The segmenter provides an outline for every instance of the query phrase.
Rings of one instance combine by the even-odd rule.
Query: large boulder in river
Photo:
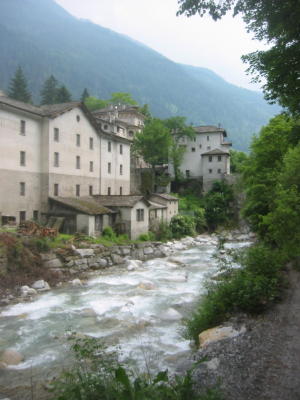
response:
[[[0,358],[0,362],[3,363],[5,363],[7,365],[17,365],[23,361],[24,359],[23,355],[21,354],[17,351],[13,349],[5,349]]]
[[[43,291],[50,290],[50,286],[49,285],[46,281],[43,280],[39,280],[37,281],[32,284],[32,288],[37,290],[39,291]]]
[[[212,343],[217,342],[221,340],[232,338],[244,333],[246,330],[245,326],[243,326],[238,330],[234,328],[231,326],[219,326],[206,330],[199,334],[199,346],[203,348],[207,346]]]

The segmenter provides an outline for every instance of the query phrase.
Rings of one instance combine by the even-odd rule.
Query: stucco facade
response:
[[[179,204],[178,198],[175,197],[165,193],[163,194],[153,193],[150,197],[150,201],[153,202],[166,206],[166,210],[162,215],[165,219],[166,222],[170,222],[173,216],[177,215],[178,213],[178,202]]]

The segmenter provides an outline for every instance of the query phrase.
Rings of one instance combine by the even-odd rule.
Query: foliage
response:
[[[218,325],[226,320],[231,315],[236,312],[244,312],[254,314],[259,313],[267,308],[266,307],[280,295],[281,285],[282,280],[280,270],[282,266],[283,258],[280,252],[261,244],[259,244],[248,249],[241,255],[239,260],[242,265],[241,269],[233,269],[220,280],[213,284],[209,285],[207,293],[202,300],[201,298],[195,311],[190,318],[186,322],[186,336],[193,339],[198,343],[198,335],[202,331]]]
[[[56,102],[58,81],[56,79],[52,74],[44,83],[40,93],[41,97],[41,105],[46,105],[55,104]]]
[[[244,61],[249,62],[250,66],[248,72],[256,74],[254,80],[261,82],[261,78],[265,78],[266,82],[263,86],[264,91],[267,99],[271,101],[279,100],[282,105],[289,108],[291,112],[299,113],[300,95],[300,83],[299,79],[300,69],[299,58],[300,60],[300,34],[299,27],[300,9],[299,2],[292,0],[281,1],[249,0],[228,0],[220,2],[213,0],[178,0],[180,7],[178,14],[194,15],[198,13],[202,16],[207,12],[216,20],[222,17],[232,9],[234,15],[242,14],[248,30],[254,33],[255,38],[259,40],[265,40],[272,45],[268,50],[255,52],[243,57]]]
[[[15,76],[11,79],[8,92],[8,96],[13,99],[27,103],[31,103],[31,95],[27,87],[27,82],[25,76],[24,76],[22,68],[19,66],[15,72]]]
[[[178,215],[180,214],[173,216],[170,222],[170,229],[174,238],[178,239],[185,236],[191,236],[195,235],[196,231],[195,230],[195,224],[194,220],[191,216],[183,215]]]
[[[110,240],[115,238],[116,236],[115,232],[113,230],[110,226],[108,226],[104,228],[102,232],[102,236],[105,238],[110,239]]]
[[[108,105],[108,101],[99,99],[95,97],[91,96],[90,96],[86,98],[85,97],[84,103],[86,106],[90,111],[94,111],[99,109],[104,108]]]
[[[172,233],[169,224],[166,222],[161,221],[158,226],[158,227],[155,232],[156,239],[160,241],[166,241],[172,239]]]
[[[150,121],[152,117],[149,107],[149,105],[148,104],[144,104],[143,106],[139,108],[140,113],[144,115],[145,117],[145,124],[149,122],[150,122]]]
[[[166,400],[222,400],[220,395],[216,390],[211,390],[202,395],[198,395],[194,390],[191,372],[187,372],[183,377],[176,376],[172,380],[167,371],[161,371],[152,377],[149,373],[136,375],[130,368],[118,362],[116,354],[108,354],[105,347],[98,339],[90,338],[86,339],[73,339],[72,349],[75,356],[75,366],[69,371],[62,374],[53,384],[51,391],[54,395],[53,400],[155,400],[159,399]]]
[[[85,88],[80,98],[81,101],[84,102],[85,102],[86,99],[90,97],[90,95],[87,89],[88,88]]]
[[[245,153],[241,151],[234,150],[230,150],[230,172],[233,173],[241,173],[243,170],[245,164],[248,159],[248,155]]]
[[[195,229],[197,233],[201,233],[205,231],[207,228],[207,224],[205,214],[205,209],[199,207],[194,210],[194,215]]]
[[[205,215],[208,226],[211,230],[215,230],[217,226],[222,225],[226,225],[232,220],[233,216],[233,204],[234,196],[232,187],[225,182],[217,181],[213,185],[211,190],[206,194],[204,199]]]
[[[162,121],[158,119],[152,119],[145,127],[141,133],[137,133],[134,139],[133,145],[133,149],[135,153],[142,157],[148,163],[154,168],[156,165],[160,165],[168,162],[168,157],[169,151],[172,141],[169,129],[165,127]]]
[[[67,88],[63,85],[57,89],[56,96],[56,103],[65,103],[70,102],[72,101],[71,94]]]
[[[138,105],[138,103],[132,98],[131,94],[124,92],[115,92],[111,94],[111,98],[108,101],[109,103],[114,104],[119,104],[134,105]]]
[[[140,241],[151,241],[155,240],[155,234],[153,232],[150,232],[142,234],[138,237],[139,242]]]

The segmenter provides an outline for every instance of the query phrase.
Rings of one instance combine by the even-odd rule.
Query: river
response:
[[[103,339],[110,349],[118,349],[122,361],[135,360],[139,369],[145,368],[145,362],[154,370],[167,368],[173,372],[180,361],[189,357],[191,350],[190,342],[182,337],[182,319],[188,315],[197,299],[204,291],[204,282],[211,276],[218,272],[218,259],[214,256],[218,253],[216,237],[202,235],[202,239],[194,247],[175,253],[168,257],[150,260],[142,263],[131,261],[129,268],[113,267],[102,272],[92,275],[83,287],[67,287],[57,288],[38,296],[32,301],[8,306],[0,309],[0,349],[12,348],[24,355],[25,359],[21,364],[0,371],[0,399],[9,393],[12,400],[21,398],[11,396],[11,390],[2,394],[1,388],[10,388],[30,385],[30,381],[52,376],[68,364],[68,355],[67,332],[71,331]],[[250,244],[246,242],[232,242],[226,244],[226,248],[236,248]]]

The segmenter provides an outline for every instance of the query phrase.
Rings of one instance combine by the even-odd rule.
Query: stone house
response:
[[[154,203],[159,204],[166,207],[166,211],[165,212],[161,212],[162,220],[169,223],[172,218],[172,217],[178,214],[178,209],[179,199],[176,197],[166,193],[154,193],[150,196],[149,200]]]

